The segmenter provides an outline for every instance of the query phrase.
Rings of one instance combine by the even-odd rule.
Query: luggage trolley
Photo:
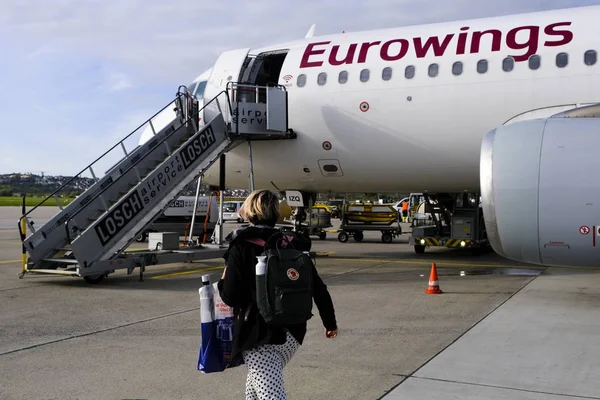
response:
[[[398,211],[394,209],[392,205],[347,203],[342,208],[341,224],[338,236],[338,240],[343,243],[347,242],[350,236],[354,237],[355,241],[360,242],[364,239],[364,231],[380,231],[382,234],[381,239],[383,243],[391,243],[393,239],[402,234],[402,229],[400,225],[400,217]]]

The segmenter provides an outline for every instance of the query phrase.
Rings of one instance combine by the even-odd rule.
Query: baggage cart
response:
[[[347,242],[349,237],[353,237],[355,241],[360,242],[364,239],[364,231],[380,231],[382,235],[381,239],[383,243],[391,243],[393,239],[402,234],[402,229],[400,225],[400,216],[397,210],[393,208],[393,205],[386,204],[382,205],[368,204],[346,203],[342,209],[341,221],[341,225],[338,231],[338,240],[343,243]]]

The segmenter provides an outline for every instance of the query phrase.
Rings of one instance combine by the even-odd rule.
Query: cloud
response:
[[[362,2],[350,1],[342,3],[338,1],[306,0],[301,2],[256,0],[251,1],[235,0],[224,2],[191,2],[187,0],[121,0],[108,4],[101,0],[63,0],[48,2],[44,0],[14,1],[2,4],[1,14],[2,30],[29,43],[37,51],[49,51],[53,48],[76,53],[86,57],[99,58],[137,71],[142,82],[156,81],[168,84],[178,84],[183,79],[190,79],[211,66],[218,54],[227,49],[260,46],[304,37],[312,23],[317,23],[317,34],[327,34],[432,22],[499,15],[589,4],[594,1],[564,1],[527,2],[512,0],[497,2],[484,2],[476,0],[442,0],[425,2],[414,0],[373,0]]]
[[[131,81],[129,77],[125,74],[121,72],[110,72],[106,74],[105,82],[101,85],[99,87],[100,90],[104,90],[109,92],[113,92],[122,90],[130,88],[133,86]]]
[[[29,170],[45,170],[49,174],[72,174],[113,144],[115,138],[125,134],[171,100],[180,84],[187,84],[212,65],[220,53],[226,50],[247,47],[253,48],[303,38],[311,25],[316,24],[316,35],[474,18],[594,4],[595,0],[570,1],[566,0],[485,2],[480,0],[368,0],[360,1],[306,0],[302,1],[232,0],[219,2],[178,0],[115,0],[7,0],[0,2],[0,46],[5,62],[0,64],[0,83],[4,89],[0,101],[3,151],[13,154],[27,150]],[[0,173],[16,171],[23,168],[4,157],[0,165]]]

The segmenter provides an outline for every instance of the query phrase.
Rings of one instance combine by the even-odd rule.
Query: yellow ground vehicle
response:
[[[317,236],[322,240],[326,239],[326,232],[324,228],[332,227],[331,221],[332,213],[330,207],[324,204],[317,203],[312,206],[312,210],[310,214],[310,220],[302,223],[303,231],[311,235]],[[289,207],[289,210],[289,217],[296,212],[296,207]]]
[[[324,203],[330,208],[331,212],[332,218],[340,218],[341,214],[341,210],[343,206],[344,202],[344,200],[329,200]]]
[[[339,242],[346,242],[350,236],[354,237],[355,241],[359,242],[364,239],[363,231],[381,231],[382,235],[381,240],[385,243],[391,243],[394,238],[402,234],[399,215],[396,209],[390,204],[345,203],[342,209],[341,222],[338,237]]]

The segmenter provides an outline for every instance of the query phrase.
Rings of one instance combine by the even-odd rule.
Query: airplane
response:
[[[419,192],[435,196],[452,212],[447,195],[463,193],[480,194],[487,237],[495,251],[506,258],[542,265],[598,267],[600,259],[596,253],[596,236],[600,234],[597,199],[600,188],[591,171],[600,171],[595,151],[599,142],[597,138],[600,71],[598,62],[600,5],[496,17],[318,36],[314,37],[314,25],[303,39],[254,49],[246,48],[223,52],[212,66],[188,86],[202,104],[227,89],[229,82],[253,85],[275,84],[286,88],[288,99],[288,124],[297,136],[294,140],[252,141],[254,187],[279,191],[298,190],[305,196],[333,192]],[[249,188],[248,148],[240,145],[226,154],[226,187]],[[203,183],[219,185],[219,165],[204,173]]]

